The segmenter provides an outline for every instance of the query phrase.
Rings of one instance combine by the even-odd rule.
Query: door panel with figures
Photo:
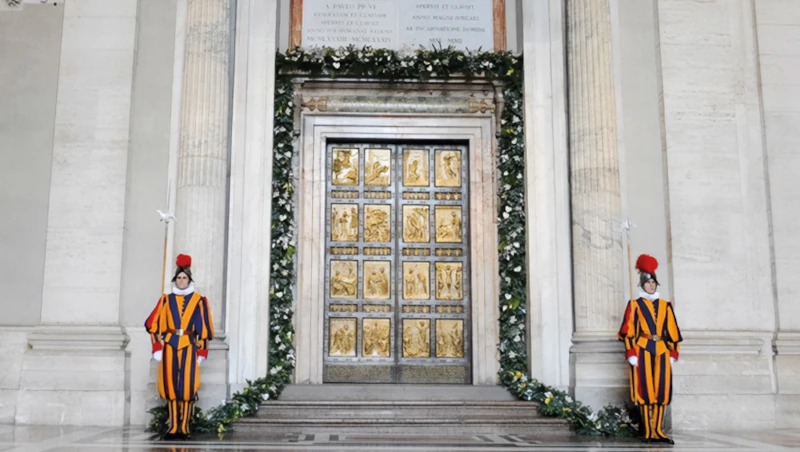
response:
[[[323,381],[330,382],[397,383],[471,383],[470,340],[470,306],[468,249],[467,146],[453,144],[373,143],[345,143],[327,145],[327,168],[324,353]]]

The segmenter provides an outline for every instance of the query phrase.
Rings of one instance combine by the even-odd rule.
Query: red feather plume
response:
[[[176,265],[181,268],[186,268],[191,266],[192,261],[191,256],[182,254],[179,254],[176,259]]]
[[[635,268],[641,272],[652,274],[654,273],[658,266],[658,262],[655,258],[651,256],[646,254],[641,254],[637,259],[636,263]]]

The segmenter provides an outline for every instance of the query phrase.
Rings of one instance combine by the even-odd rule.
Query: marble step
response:
[[[450,385],[385,384],[324,384],[320,385],[287,385],[280,397],[280,401],[389,401],[393,400],[402,401],[433,401],[437,400],[464,401],[516,401],[515,397],[504,388],[500,386]]]
[[[313,410],[314,417],[323,418],[379,419],[422,418],[440,418],[453,417],[455,412],[459,418],[499,418],[504,419],[510,416],[517,418],[536,418],[540,417],[535,404],[522,402],[495,401],[477,402],[431,401],[365,401],[341,402],[321,401],[317,402],[307,401],[277,401],[262,404],[256,417],[267,419],[303,419],[309,416],[309,411]]]
[[[364,433],[402,433],[462,435],[491,434],[525,434],[538,433],[550,435],[572,435],[569,424],[560,419],[540,416],[534,403],[515,401],[287,401],[281,400],[262,404],[257,415],[253,417],[240,419],[234,426],[235,431],[249,434],[282,432],[355,434]]]

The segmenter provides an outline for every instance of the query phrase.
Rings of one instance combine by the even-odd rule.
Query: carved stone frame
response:
[[[501,87],[482,81],[471,82],[463,80],[423,83],[381,83],[373,81],[346,80],[334,82],[297,79],[295,88],[297,109],[295,123],[297,162],[297,278],[295,315],[296,355],[295,384],[321,384],[323,380],[323,313],[324,286],[318,283],[324,278],[325,186],[325,152],[327,139],[448,140],[467,142],[470,150],[470,222],[472,297],[472,380],[474,385],[496,385],[499,366],[499,314],[498,303],[499,289],[496,208],[496,122],[502,107]]]

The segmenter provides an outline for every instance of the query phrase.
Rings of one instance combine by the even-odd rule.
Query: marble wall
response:
[[[775,368],[778,398],[776,412],[779,428],[800,425],[800,305],[796,302],[800,292],[800,192],[796,185],[796,178],[800,171],[800,115],[800,80],[797,76],[800,72],[800,3],[789,0],[760,0],[755,3],[755,19],[758,41],[758,52],[767,165],[765,169],[769,177],[768,193],[771,212],[775,294],[776,298],[775,313],[777,324]]]
[[[0,62],[0,100],[0,170],[0,211],[4,215],[0,225],[0,309],[5,313],[0,325],[35,325],[40,320],[44,265],[44,253],[47,230],[47,217],[53,144],[53,134],[64,6],[30,5],[23,10],[0,12]]]
[[[174,58],[177,8],[177,0],[140,0],[138,8],[137,55],[133,69],[133,82],[130,104],[131,114],[126,197],[125,204],[125,233],[123,243],[122,277],[120,299],[120,321],[130,340],[126,348],[130,363],[129,380],[130,403],[126,406],[130,424],[146,424],[148,417],[146,409],[158,403],[157,392],[152,384],[155,380],[155,364],[151,370],[150,340],[142,325],[159,297],[163,264],[164,228],[156,209],[164,211],[168,208],[167,174],[170,145]]]
[[[23,10],[0,12],[0,60],[5,63],[0,65],[0,112],[0,213],[3,219],[0,223],[0,311],[4,312],[0,325],[0,397],[0,423],[14,423],[20,394],[24,352],[28,346],[28,333],[40,321],[44,270],[54,126],[64,6],[27,5]]]
[[[670,242],[672,253],[673,294],[686,345],[675,371],[674,427],[684,428],[774,427],[776,420],[772,341],[778,316],[773,278],[772,217],[770,202],[770,177],[765,133],[759,61],[759,41],[769,42],[774,36],[757,36],[755,4],[767,5],[773,1],[725,0],[702,2],[659,0],[657,5],[663,91],[663,119],[668,187]]]

